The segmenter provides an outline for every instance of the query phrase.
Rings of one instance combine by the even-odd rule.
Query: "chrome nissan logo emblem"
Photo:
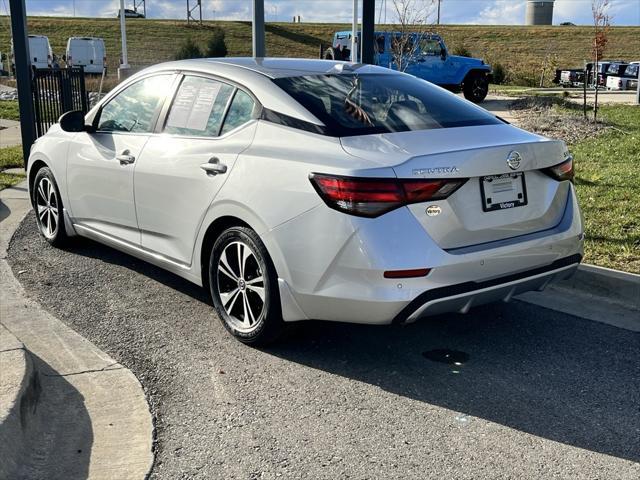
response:
[[[510,152],[507,158],[507,164],[512,170],[516,170],[520,167],[522,160],[520,153],[516,151],[511,151],[513,152]]]

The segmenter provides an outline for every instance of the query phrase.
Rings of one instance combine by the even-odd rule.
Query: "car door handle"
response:
[[[201,164],[200,167],[203,170],[209,175],[214,176],[212,175],[223,174],[227,172],[227,165],[220,163],[218,157],[212,157],[208,163]]]
[[[121,154],[116,156],[116,160],[118,160],[119,161],[121,165],[125,165],[133,163],[135,160],[135,156],[131,155],[129,150],[125,150]]]

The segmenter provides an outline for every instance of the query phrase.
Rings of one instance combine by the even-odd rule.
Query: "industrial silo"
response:
[[[553,16],[554,0],[527,0],[526,19],[526,25],[553,25]]]

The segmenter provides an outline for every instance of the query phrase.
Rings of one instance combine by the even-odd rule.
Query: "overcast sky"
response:
[[[524,24],[526,0],[442,0],[442,22],[454,24]],[[352,5],[352,0],[265,0],[265,15],[267,21],[290,21],[293,15],[302,15],[302,21],[317,22],[350,22]],[[75,16],[114,16],[118,8],[119,0],[26,0],[28,15],[48,15],[73,16],[75,11]],[[250,20],[252,0],[202,0],[203,15],[205,19]],[[578,24],[591,24],[591,0],[556,0],[554,23],[569,21]],[[612,25],[640,25],[640,0],[611,0]],[[147,16],[153,18],[186,18],[186,0],[147,0]],[[394,21],[393,0],[376,0],[376,22],[386,19],[390,23]],[[8,0],[0,0],[0,10],[4,15],[8,6]],[[125,0],[126,8],[132,7],[134,0]],[[413,0],[420,3],[427,4],[433,0]],[[197,0],[190,0],[194,5]]]

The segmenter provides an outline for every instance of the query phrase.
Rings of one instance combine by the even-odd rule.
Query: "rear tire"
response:
[[[475,103],[480,103],[487,97],[489,86],[489,81],[487,75],[481,72],[472,72],[466,77],[463,87],[464,96],[468,100]]]
[[[37,223],[40,234],[44,237],[47,242],[56,247],[61,247],[67,244],[69,238],[65,229],[63,209],[63,206],[59,190],[52,171],[47,167],[43,167],[38,171],[34,180],[32,191],[32,203],[36,216]]]
[[[285,329],[282,318],[277,276],[273,264],[265,247],[257,234],[248,227],[231,227],[224,231],[214,244],[209,263],[209,283],[211,296],[217,313],[225,328],[236,338],[245,344],[256,345],[264,345],[275,341]]]
[[[328,47],[324,52],[323,57],[326,60],[339,60],[340,58],[339,59],[340,56],[338,51],[332,47]]]

